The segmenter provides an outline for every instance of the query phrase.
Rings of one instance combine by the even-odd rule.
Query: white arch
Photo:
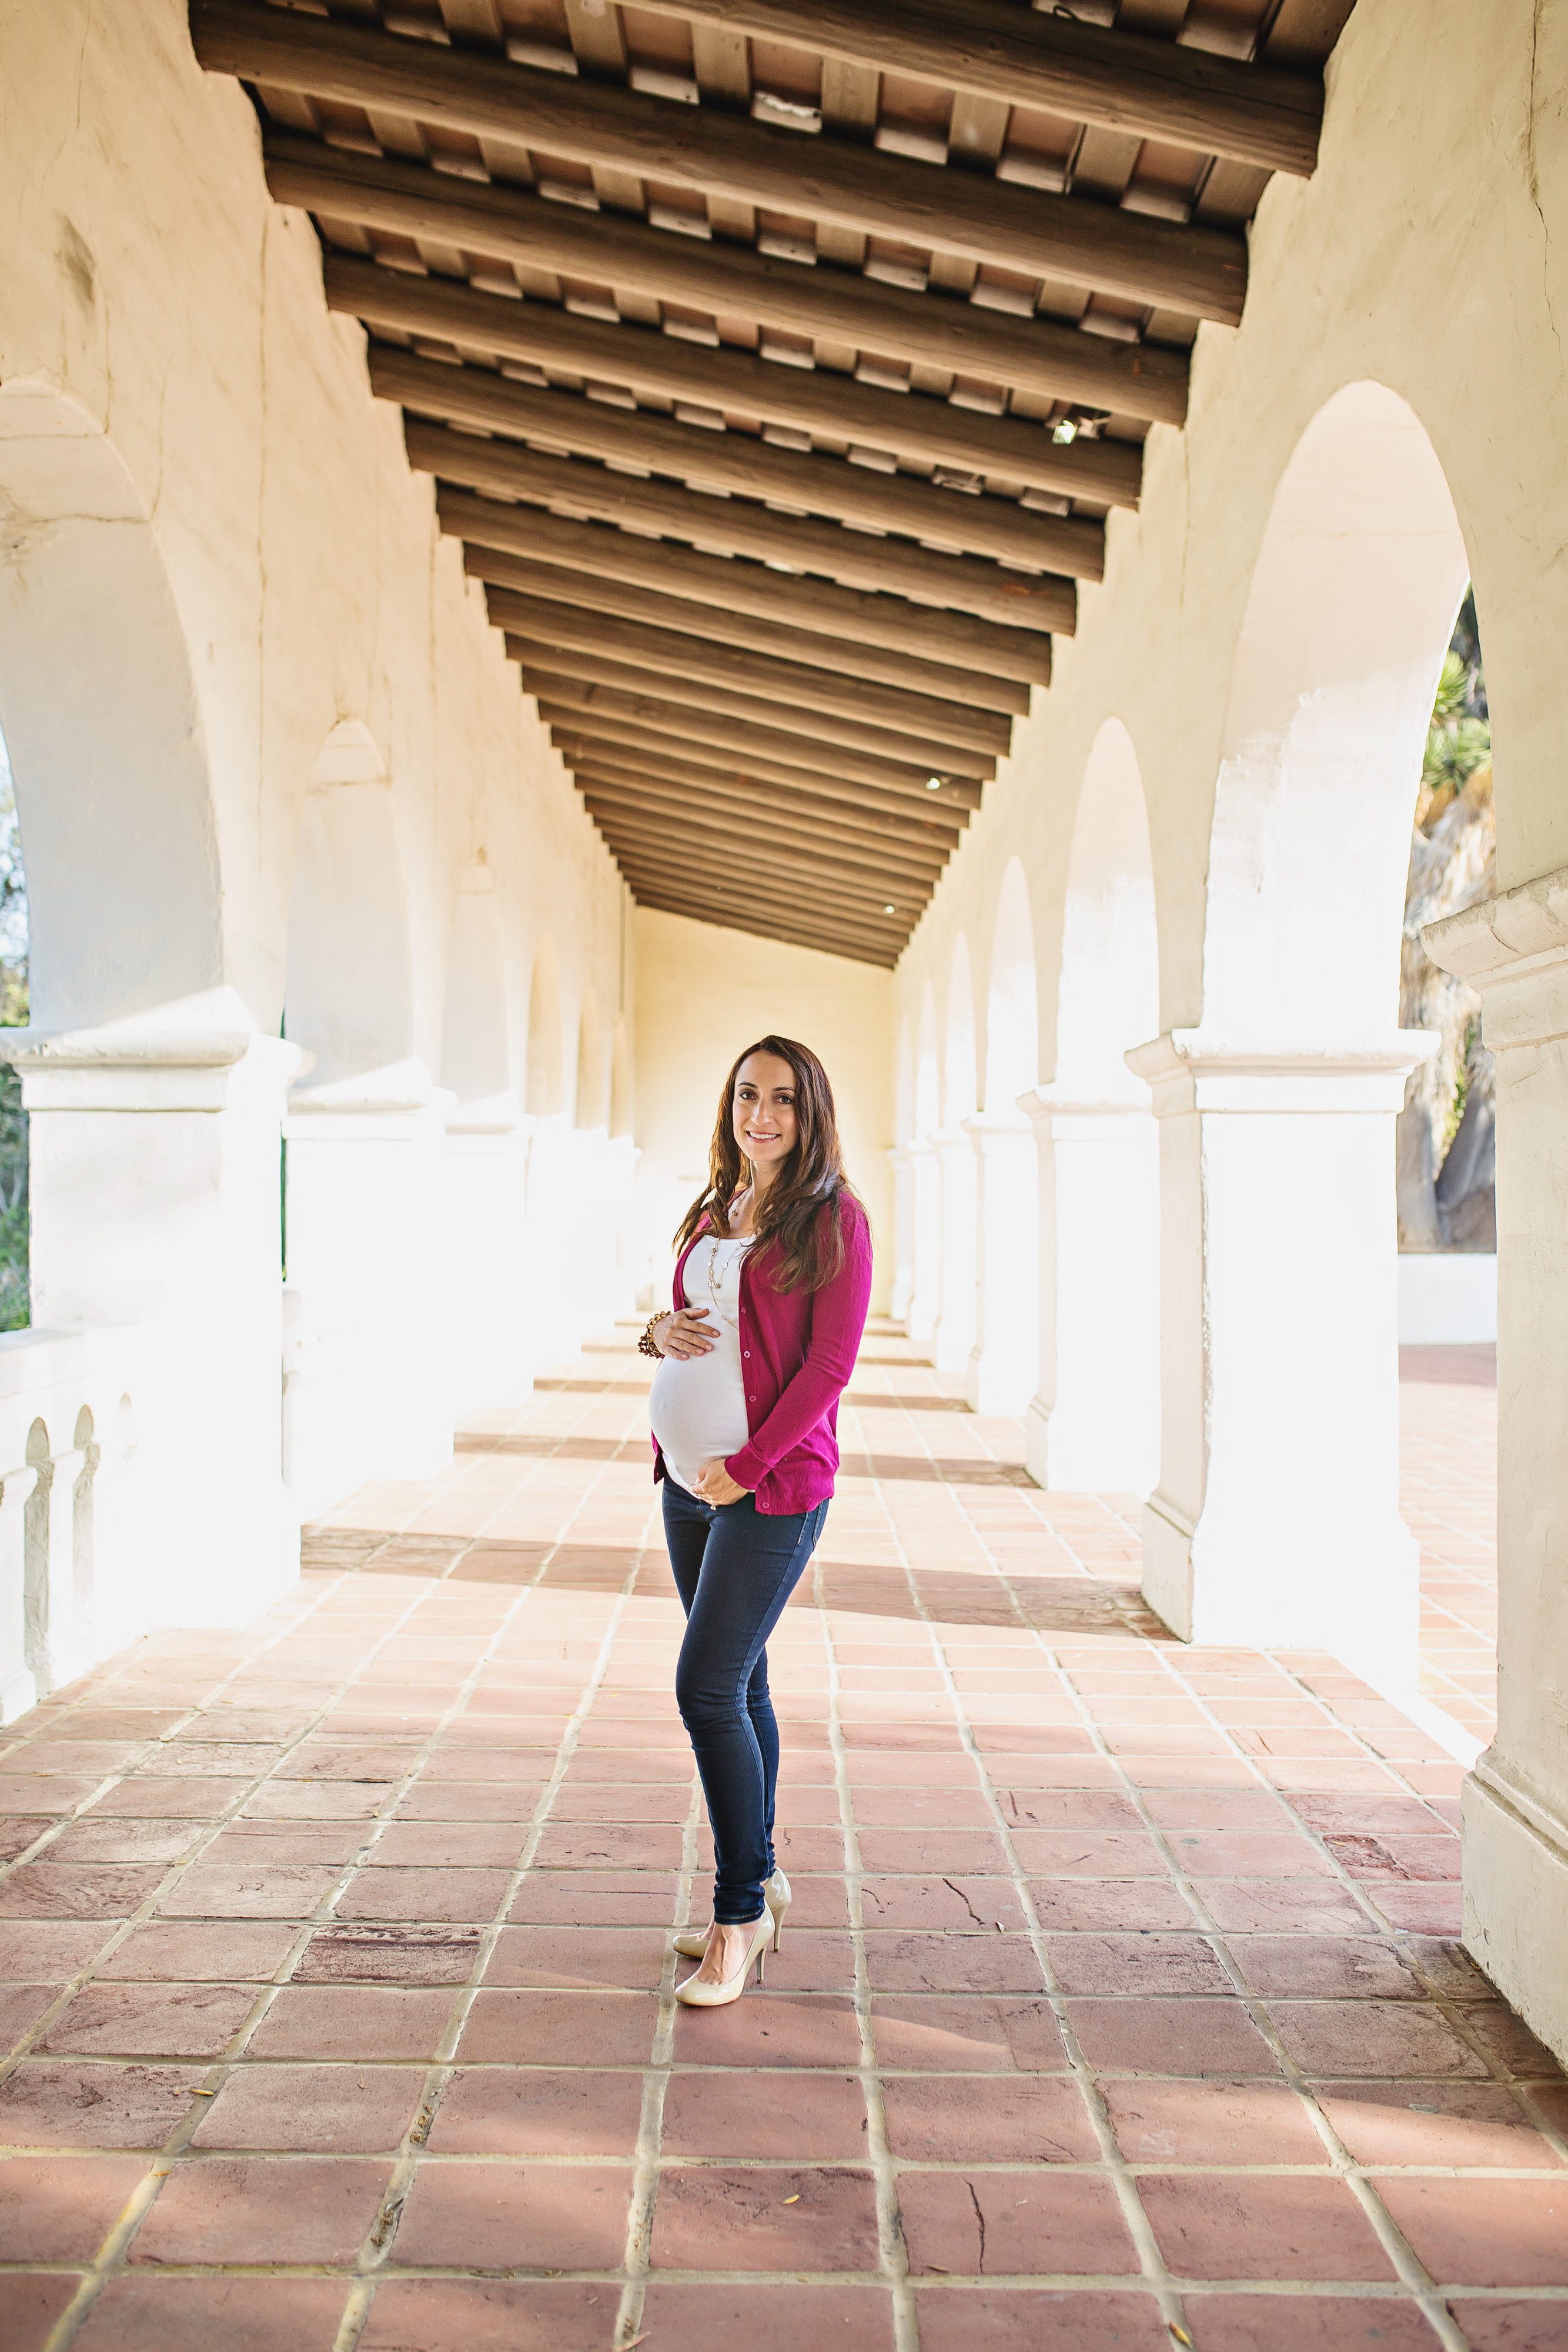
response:
[[[1145,1516],[1145,1591],[1168,1623],[1199,1640],[1330,1649],[1386,1688],[1415,1683],[1417,1629],[1416,1548],[1399,1517],[1394,1123],[1418,1046],[1396,1032],[1400,934],[1415,794],[1436,682],[1469,568],[1451,496],[1427,431],[1404,399],[1364,380],[1329,398],[1301,436],[1276,488],[1254,570],[1232,673],[1209,843],[1201,1024],[1137,1055],[1162,1112],[1167,1245],[1163,1282],[1166,1405],[1160,1482]],[[1268,1525],[1267,1571],[1260,1573],[1259,1526]]]
[[[5,512],[5,562],[0,566],[0,723],[11,757],[29,891],[31,1022],[44,1030],[94,1024],[209,998],[225,981],[218,848],[203,716],[193,688],[185,633],[150,515],[116,446],[84,407],[37,379],[16,379],[0,390],[0,511]]]
[[[930,1341],[939,1310],[941,1271],[941,1211],[936,1137],[941,1119],[940,1066],[935,990],[927,980],[921,997],[914,1084],[912,1167],[912,1285],[906,1323],[911,1338],[923,1344]]]
[[[575,1123],[579,1128],[591,1129],[607,1128],[606,1080],[608,1076],[603,1032],[596,992],[591,985],[585,990],[580,1013],[574,1108]]]
[[[914,1129],[917,1139],[928,1139],[940,1124],[940,1083],[935,992],[931,982],[927,982],[922,995],[915,1091]]]
[[[1219,1035],[1314,1044],[1326,1034],[1371,1037],[1396,1023],[1399,940],[1415,793],[1437,676],[1470,569],[1444,472],[1419,417],[1398,395],[1375,382],[1358,382],[1335,394],[1307,426],[1278,486],[1258,559],[1234,667],[1211,833],[1205,950],[1203,1027]]]

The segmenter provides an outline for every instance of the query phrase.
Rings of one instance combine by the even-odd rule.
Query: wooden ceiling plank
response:
[[[515,185],[470,182],[417,165],[352,152],[283,131],[267,131],[266,170],[276,200],[367,228],[437,241],[480,257],[625,289],[638,289],[708,314],[737,316],[773,330],[1011,387],[1049,401],[1074,401],[1133,417],[1180,425],[1186,418],[1189,363],[1185,352],[1118,342],[1040,317],[1026,320],[957,299],[901,288],[847,270],[825,269],[554,202]]]
[[[691,601],[740,630],[748,616],[771,624],[801,625],[815,634],[831,629],[835,641],[893,654],[897,659],[948,666],[960,683],[972,671],[982,701],[995,680],[1047,686],[1051,677],[1051,638],[1032,630],[1008,627],[883,593],[849,589],[814,578],[795,579],[754,562],[701,553],[671,542],[656,542],[604,525],[574,521],[537,508],[522,508],[444,486],[436,497],[441,529],[466,541],[465,562],[476,577],[489,578],[487,564],[510,553],[528,564],[538,559],[617,590],[628,588]]]
[[[725,492],[946,546],[950,551],[1028,565],[1038,571],[1097,581],[1104,575],[1104,531],[1100,522],[1047,517],[1009,499],[936,488],[916,478],[878,471],[833,456],[800,455],[746,434],[712,430],[647,412],[610,406],[576,392],[525,386],[486,368],[430,360],[384,343],[371,343],[368,356],[371,393],[426,418],[471,425],[603,461],[640,466],[698,487]]]
[[[925,900],[883,898],[873,890],[863,895],[814,887],[808,877],[769,872],[764,853],[751,855],[740,850],[732,857],[709,845],[695,852],[689,860],[676,852],[665,856],[599,826],[623,869],[660,876],[704,893],[706,877],[711,875],[714,885],[740,889],[750,898],[809,918],[820,913],[854,923],[871,937],[903,940],[924,908]],[[887,903],[895,906],[892,917],[882,911]]]
[[[659,888],[651,883],[634,888],[627,883],[636,904],[648,909],[818,952],[828,956],[893,970],[902,950],[885,949],[866,940],[852,929],[841,931],[830,927],[799,926],[758,920],[737,913],[717,913],[674,890]]]
[[[970,173],[956,173],[834,138],[812,138],[713,107],[678,105],[655,96],[247,0],[192,0],[190,21],[196,55],[205,68],[480,135],[516,141],[572,161],[752,203],[1040,278],[1049,278],[1233,325],[1239,321],[1245,294],[1247,246],[1238,235],[1150,217]]]
[[[652,749],[558,728],[552,739],[573,773],[596,772],[618,782],[735,803],[741,807],[774,806],[793,818],[838,822],[873,841],[884,838],[945,860],[962,837],[967,811],[946,811],[953,823],[934,822],[903,813],[914,804],[861,786],[830,787],[796,771],[792,785],[778,784],[733,767],[708,765],[664,739],[648,738],[663,748]]]
[[[524,689],[541,701],[559,699],[559,686],[570,679],[584,688],[591,700],[601,690],[648,698],[687,713],[703,712],[848,751],[891,761],[927,757],[932,771],[988,781],[995,772],[995,758],[960,744],[912,738],[820,709],[799,709],[686,677],[670,677],[569,646],[543,646],[507,634],[507,656],[518,662]]]
[[[641,816],[618,803],[584,795],[584,804],[605,836],[617,848],[640,854],[643,849],[700,870],[713,861],[733,862],[764,878],[769,887],[799,885],[826,904],[830,897],[879,909],[890,903],[907,912],[928,904],[939,877],[881,873],[844,859],[831,845],[803,846],[781,837],[713,825],[662,824],[656,814]]]
[[[824,865],[914,885],[932,884],[945,867],[946,858],[910,853],[829,826],[784,824],[773,811],[756,804],[750,811],[715,799],[706,803],[697,795],[665,796],[645,787],[617,786],[595,772],[578,771],[575,778],[580,794],[591,810],[609,812],[630,823],[643,822],[658,839],[678,838],[687,831],[758,845],[775,845],[803,856],[818,874]]]
[[[1012,745],[1009,719],[903,689],[879,688],[854,677],[714,643],[686,633],[653,628],[502,590],[491,589],[487,603],[492,624],[539,648],[563,648],[596,654],[637,669],[729,688],[793,709],[855,719],[902,734],[1006,756]]]
[[[328,254],[323,273],[329,306],[373,327],[449,340],[466,348],[677,400],[701,401],[725,412],[771,421],[975,475],[995,477],[1052,493],[1135,508],[1139,495],[1143,454],[1139,445],[1079,438],[1062,446],[1043,425],[1017,416],[993,417],[926,396],[879,390],[825,369],[794,369],[728,346],[710,348],[624,324],[616,327],[538,302],[521,303],[467,286]]]
[[[885,845],[914,859],[944,866],[962,837],[962,828],[928,826],[806,792],[795,793],[710,771],[705,772],[622,748],[583,742],[575,745],[568,763],[580,786],[590,778],[612,789],[653,794],[673,805],[716,808],[760,821],[776,818],[798,827],[831,826],[835,836],[876,849]]]
[[[835,679],[863,680],[984,710],[1026,716],[1031,697],[1027,687],[805,630],[779,627],[739,614],[543,563],[534,563],[478,547],[465,549],[465,570],[491,587],[515,592],[517,596],[591,614],[703,640],[706,646],[740,647],[786,663],[833,674]]]
[[[1071,634],[1076,624],[1076,587],[1070,578],[1010,570],[982,558],[948,554],[820,520],[782,515],[764,507],[639,478],[586,460],[544,457],[516,443],[483,439],[448,427],[407,420],[403,435],[409,463],[443,481],[497,496],[570,508],[580,516],[677,535],[685,541],[820,572],[848,587],[909,594],[1006,625]]]
[[[1251,66],[1048,13],[1025,14],[1008,0],[967,0],[956,10],[949,0],[900,0],[895,11],[874,0],[646,0],[652,11],[820,51],[826,57],[926,79],[944,87],[1308,177],[1314,169],[1323,102],[1321,76]]]
[[[942,803],[972,810],[979,806],[983,787],[964,776],[945,777],[935,793],[918,766],[872,758],[839,746],[768,728],[753,727],[640,694],[621,694],[563,678],[538,703],[543,722],[577,740],[596,734],[607,740],[629,740],[633,748],[664,747],[670,756],[710,757],[716,751],[727,765],[768,781],[800,784],[803,778],[819,780],[822,791],[831,785],[878,787],[889,796],[928,811]]]

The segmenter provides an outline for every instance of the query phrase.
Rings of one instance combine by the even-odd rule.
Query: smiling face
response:
[[[732,1111],[733,1131],[741,1151],[751,1163],[760,1182],[766,1184],[794,1151],[798,1140],[797,1085],[791,1066],[779,1056],[760,1052],[746,1057],[736,1077]]]

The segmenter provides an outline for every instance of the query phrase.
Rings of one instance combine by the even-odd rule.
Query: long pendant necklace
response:
[[[721,1299],[719,1286],[716,1280],[716,1257],[721,1238],[715,1236],[710,1243],[710,1252],[706,1272],[707,1286],[715,1311],[721,1321],[732,1329],[738,1329],[738,1317],[732,1318],[726,1313]],[[748,1247],[750,1236],[741,1238],[741,1248]]]

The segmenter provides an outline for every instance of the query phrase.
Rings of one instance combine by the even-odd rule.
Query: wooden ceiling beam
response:
[[[689,861],[677,850],[665,852],[616,833],[595,820],[623,871],[631,870],[694,887],[701,895],[710,876],[715,888],[729,888],[765,907],[775,904],[784,913],[809,918],[819,913],[847,922],[890,945],[904,940],[925,903],[872,889],[818,887],[808,874],[770,871],[764,853],[737,849],[732,855],[709,845]],[[882,911],[888,903],[895,907],[892,917]]]
[[[791,509],[942,545],[951,552],[1030,566],[1037,571],[1097,581],[1104,574],[1104,530],[1101,522],[1047,517],[1010,499],[936,488],[917,478],[884,473],[833,456],[798,455],[747,434],[714,429],[612,406],[570,391],[533,389],[483,367],[455,365],[372,342],[368,356],[371,393],[426,418],[474,426],[580,457],[650,469],[697,488],[779,504]]]
[[[832,634],[832,642],[894,654],[902,662],[946,666],[960,684],[973,672],[980,700],[998,678],[1024,687],[1051,683],[1051,638],[1031,629],[1004,626],[883,593],[857,591],[820,580],[792,578],[754,562],[699,553],[675,543],[653,541],[601,524],[570,520],[538,508],[519,508],[444,485],[437,492],[437,513],[443,531],[465,540],[466,567],[481,578],[506,578],[486,568],[498,555],[509,554],[528,562],[544,561],[610,590],[643,590],[699,604],[739,629],[747,618]]]
[[[518,662],[524,689],[541,702],[557,701],[567,680],[588,690],[590,709],[599,688],[619,695],[645,696],[680,710],[684,725],[687,714],[695,712],[810,740],[816,744],[889,761],[928,759],[929,770],[988,782],[995,772],[996,758],[958,744],[904,736],[885,728],[867,726],[821,709],[795,709],[685,677],[664,678],[653,672],[567,646],[545,646],[507,634],[507,656]]]
[[[363,231],[388,233],[493,260],[653,297],[707,314],[754,320],[760,328],[822,341],[908,365],[932,366],[1018,390],[1044,400],[1072,402],[1134,418],[1181,425],[1186,415],[1189,363],[1186,352],[1161,345],[1118,342],[1043,317],[1022,320],[943,292],[895,287],[850,270],[806,267],[738,245],[706,241],[610,212],[595,213],[546,199],[514,184],[470,181],[396,158],[369,156],[268,127],[265,151],[268,185],[275,199]]]
[[[673,887],[664,887],[646,882],[632,887],[634,902],[641,908],[715,927],[729,929],[774,942],[809,950],[824,955],[892,970],[896,966],[902,947],[885,949],[866,940],[852,929],[843,930],[826,925],[793,925],[779,919],[762,920],[737,912],[717,912]]]
[[[618,666],[717,687],[801,712],[829,713],[916,738],[919,745],[949,743],[1002,757],[1011,750],[1011,719],[1005,715],[977,710],[905,689],[879,688],[862,679],[706,640],[698,635],[641,625],[494,588],[486,598],[491,623],[536,648],[528,657],[538,667],[559,648],[602,656]],[[936,767],[951,764],[942,756],[933,756]]]
[[[928,903],[938,877],[883,874],[841,860],[836,851],[808,847],[768,835],[712,825],[701,830],[689,824],[674,828],[656,814],[640,814],[623,804],[595,798],[584,802],[599,828],[617,849],[644,849],[701,871],[716,859],[737,862],[768,889],[792,882],[814,894],[876,907],[894,902],[907,910]]]
[[[643,326],[607,324],[540,301],[517,301],[439,278],[425,278],[329,251],[323,270],[328,306],[375,328],[447,341],[468,350],[751,418],[1061,496],[1135,509],[1139,499],[1143,454],[1139,445],[1080,437],[1064,446],[1039,421],[1019,416],[990,416],[926,394],[877,389],[825,368],[794,368],[736,349],[695,344]]]
[[[404,439],[410,464],[444,480],[493,496],[566,507],[576,514],[618,524],[631,524],[740,555],[786,562],[802,572],[821,572],[850,587],[908,594],[1010,626],[1071,633],[1076,623],[1076,589],[1071,579],[1011,571],[983,559],[933,551],[902,541],[875,537],[831,522],[786,516],[750,503],[642,479],[586,460],[540,456],[520,445],[405,420]]]
[[[830,675],[836,688],[844,680],[862,681],[963,706],[967,709],[1026,716],[1031,700],[1029,687],[836,637],[757,620],[747,615],[544,563],[536,563],[480,547],[465,548],[465,570],[491,588],[515,592],[514,601],[539,610],[570,607],[575,621],[591,614],[608,629],[615,622],[634,622],[661,635],[673,632],[711,646],[727,646]]]
[[[877,850],[886,845],[902,856],[939,866],[946,864],[963,835],[956,830],[918,826],[807,793],[789,793],[745,782],[662,764],[646,755],[601,746],[579,745],[569,763],[580,790],[591,782],[613,790],[647,793],[675,808],[714,808],[761,823],[779,819],[797,827],[831,829],[833,837]]]
[[[1324,100],[1321,77],[1281,70],[1046,13],[1025,13],[1007,0],[908,0],[891,9],[881,0],[644,0],[652,10],[754,37],[779,41],[877,70],[907,74],[1005,105],[1019,105],[1302,177],[1314,170]]]
[[[995,266],[1231,325],[1239,322],[1246,287],[1246,241],[1227,231],[1148,217],[1095,202],[917,162],[831,135],[813,138],[711,106],[687,106],[596,79],[578,79],[354,23],[239,0],[192,0],[190,25],[197,58],[208,70],[434,125],[754,205]]]
[[[965,776],[943,776],[935,793],[919,766],[881,760],[779,730],[756,728],[639,694],[622,694],[562,678],[538,702],[543,723],[574,741],[593,738],[712,764],[716,751],[728,771],[799,787],[810,782],[825,793],[832,786],[869,787],[895,802],[926,813],[940,805],[972,810],[980,806],[983,787]]]
[[[903,883],[910,888],[933,885],[947,862],[945,856],[925,855],[845,833],[835,826],[783,823],[774,810],[756,804],[749,810],[691,795],[667,797],[650,788],[613,784],[595,771],[577,774],[577,787],[585,803],[596,815],[602,810],[626,823],[645,824],[653,839],[715,838],[796,854],[815,874],[840,870]]]

